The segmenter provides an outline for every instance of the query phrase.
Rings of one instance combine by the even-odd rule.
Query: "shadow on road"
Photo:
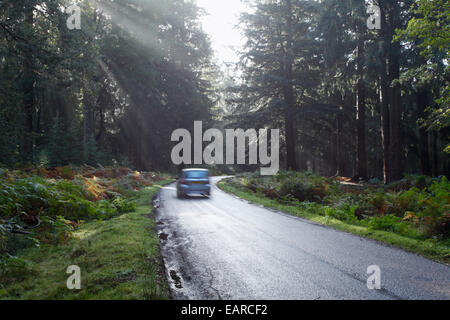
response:
[[[211,199],[211,196],[193,195],[186,195],[186,196],[182,198],[177,198],[176,196],[173,198],[176,198],[181,201],[195,201],[197,200],[206,201]]]

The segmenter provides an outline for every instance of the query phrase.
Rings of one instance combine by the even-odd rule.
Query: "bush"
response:
[[[330,194],[331,182],[323,177],[318,176],[310,173],[296,173],[292,176],[281,176],[279,182],[279,189],[278,194],[283,197],[290,195],[299,201],[322,202],[325,197]]]
[[[3,284],[24,280],[23,276],[33,274],[33,268],[25,261],[16,258],[12,255],[23,249],[34,246],[64,244],[68,241],[76,228],[85,221],[92,220],[106,220],[123,213],[136,211],[136,203],[128,199],[135,195],[138,189],[169,177],[160,174],[135,172],[127,168],[103,168],[97,169],[89,166],[85,166],[81,168],[57,167],[50,169],[31,167],[21,171],[11,171],[0,169],[0,296]],[[13,228],[19,228],[25,234],[17,234],[13,232]]]
[[[132,201],[127,200],[120,197],[115,198],[112,203],[118,211],[120,213],[125,213],[132,212],[136,210],[136,203]]]
[[[369,219],[368,225],[371,229],[375,230],[390,231],[394,231],[392,232],[398,231],[399,227],[400,224],[403,223],[401,218],[391,215],[384,215],[386,216],[377,217],[373,217]]]
[[[71,221],[67,220],[60,216],[55,218],[47,217],[41,217],[41,224],[39,228],[35,232],[35,237],[40,243],[49,244],[56,244],[65,243],[69,240],[71,233],[74,229],[74,225]]]
[[[1,223],[0,224],[0,254],[7,251],[8,232],[6,226]]]
[[[116,211],[114,205],[108,205],[103,202],[92,202],[92,196],[88,190],[83,187],[80,181],[60,180],[62,181],[48,181],[38,177],[23,179],[19,179],[12,181],[0,181],[0,217],[9,218],[16,216],[26,216],[30,217],[43,216],[51,217],[55,218],[61,216],[69,220],[92,219],[101,219],[107,217],[111,217]]]
[[[281,172],[276,176],[270,177],[262,177],[256,174],[247,174],[231,179],[231,184],[238,188],[245,189],[289,205],[294,205],[307,212],[323,216],[332,217],[344,221],[360,225],[364,224],[375,230],[389,231],[419,239],[429,238],[450,239],[450,185],[446,177],[434,178],[414,175],[407,176],[402,180],[386,187],[379,186],[377,180],[365,188],[341,185],[329,179],[311,173]]]
[[[446,239],[450,239],[450,184],[445,176],[437,180],[436,179],[428,189],[428,196],[424,199],[420,201],[423,206],[423,210],[419,214],[419,215],[425,223],[427,234],[431,236],[438,236]]]
[[[4,255],[0,257],[0,277],[2,280],[2,284],[6,284],[23,281],[29,276],[38,274],[37,273],[32,264],[29,262],[11,255]]]

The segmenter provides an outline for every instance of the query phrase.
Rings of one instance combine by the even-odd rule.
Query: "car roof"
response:
[[[210,171],[207,169],[183,169],[184,172],[197,171]]]

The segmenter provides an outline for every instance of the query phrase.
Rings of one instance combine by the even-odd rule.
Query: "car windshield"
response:
[[[206,171],[189,171],[185,172],[185,177],[188,178],[207,178],[209,177],[209,173]]]

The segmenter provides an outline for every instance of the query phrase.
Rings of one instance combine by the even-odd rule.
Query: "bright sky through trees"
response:
[[[207,14],[202,18],[203,30],[210,35],[212,41],[212,45],[219,63],[238,62],[238,55],[235,49],[239,50],[242,46],[244,41],[240,32],[235,26],[238,24],[240,13],[245,11],[246,7],[240,0],[197,0],[198,6],[204,9]]]

